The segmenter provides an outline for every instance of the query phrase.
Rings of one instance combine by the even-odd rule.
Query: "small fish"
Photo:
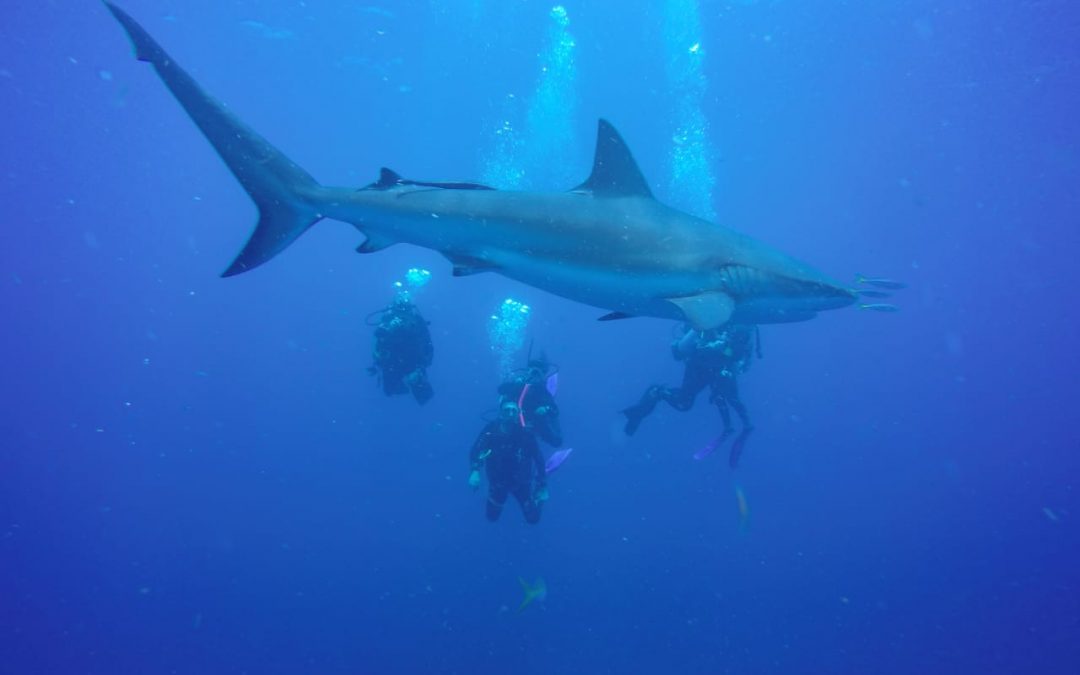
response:
[[[1060,522],[1060,518],[1051,508],[1047,507],[1043,507],[1042,511],[1046,518],[1052,522],[1056,523]]]
[[[883,303],[873,303],[871,304],[863,304],[859,305],[859,309],[879,312],[890,313],[899,312],[899,307],[893,304]]]
[[[886,278],[874,277],[868,277],[861,275],[856,275],[857,283],[866,284],[880,288],[892,290],[899,290],[907,288],[907,283]]]
[[[531,586],[523,578],[519,577],[519,581],[525,595],[521,603],[515,613],[520,614],[530,604],[535,600],[542,602],[546,599],[547,591],[546,583],[543,578],[538,578],[535,584]]]
[[[892,296],[892,294],[888,292],[875,290],[860,289],[855,292],[864,297],[877,298],[888,298]]]
[[[735,485],[735,493],[739,516],[739,525],[740,531],[745,531],[747,526],[750,512],[746,497],[740,485]]]

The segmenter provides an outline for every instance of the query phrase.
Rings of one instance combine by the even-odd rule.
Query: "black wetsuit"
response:
[[[422,404],[433,398],[433,390],[427,378],[426,368],[431,365],[433,358],[433,346],[427,322],[412,303],[395,303],[383,311],[380,321],[374,332],[375,341],[373,353],[375,363],[368,371],[379,376],[382,388],[387,396],[411,392],[417,401]]]
[[[690,330],[672,344],[673,357],[686,363],[681,387],[676,388],[654,385],[648,389],[637,404],[622,411],[627,418],[625,432],[629,435],[635,433],[641,421],[652,412],[659,401],[663,400],[679,411],[687,411],[692,408],[697,397],[706,387],[710,388],[710,402],[716,405],[723,421],[722,441],[733,433],[729,408],[734,409],[741,421],[743,432],[733,446],[729,460],[732,466],[736,465],[747,437],[753,428],[747,410],[738,395],[737,375],[748,368],[754,353],[754,338],[758,328],[751,326],[729,326],[724,328],[701,332]]]
[[[679,389],[669,390],[664,398],[678,410],[689,410],[698,394],[708,385],[711,389],[709,401],[717,406],[722,418],[725,432],[730,433],[731,427],[730,408],[735,410],[744,428],[751,427],[748,413],[738,394],[737,376],[748,368],[753,354],[752,339],[754,329],[742,327],[731,327],[717,334],[710,332],[699,338],[695,348],[687,357],[683,384]]]
[[[560,447],[563,441],[559,416],[559,409],[551,393],[547,390],[545,373],[534,368],[519,372],[506,381],[499,385],[500,405],[508,401],[520,406],[525,421],[526,429],[535,433],[548,444],[554,447]]]
[[[537,496],[546,485],[546,475],[544,460],[535,437],[518,423],[510,420],[492,422],[486,425],[474,443],[470,455],[470,465],[475,472],[485,465],[489,486],[486,514],[488,520],[495,522],[499,518],[508,495],[513,494],[521,507],[526,521],[532,525],[540,521],[542,502]]]

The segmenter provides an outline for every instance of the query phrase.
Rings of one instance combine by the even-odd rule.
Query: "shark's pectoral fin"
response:
[[[735,308],[735,303],[731,296],[721,291],[710,291],[696,295],[677,298],[670,298],[669,301],[677,306],[683,313],[689,323],[697,330],[708,330],[722,325],[728,321]]]
[[[378,252],[398,242],[376,236],[370,236],[355,250],[359,253],[364,254]]]
[[[598,318],[599,321],[610,321],[623,319],[634,318],[634,315],[619,311],[615,311],[604,315]]]
[[[460,255],[447,255],[447,257],[453,265],[452,275],[455,277],[462,277],[489,271],[493,271],[497,269],[496,265],[488,261],[475,257]]]

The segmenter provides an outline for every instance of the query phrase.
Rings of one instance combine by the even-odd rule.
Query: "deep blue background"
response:
[[[1080,671],[1077,298],[1080,195],[1080,13],[1067,2],[917,2],[886,3],[701,2],[718,219],[846,279],[860,271],[908,280],[897,315],[841,310],[803,324],[763,327],[765,357],[742,381],[758,429],[735,476],[719,456],[695,463],[690,455],[717,431],[714,410],[658,411],[632,440],[622,437],[617,412],[651,383],[681,376],[667,349],[671,323],[648,319],[599,324],[599,313],[490,274],[454,280],[441,257],[405,245],[360,259],[355,229],[322,223],[265,268],[226,281],[217,277],[245,241],[256,214],[250,201],[98,2],[32,2],[4,7],[0,24],[0,308],[0,673],[482,672],[1073,673]],[[389,3],[385,14],[362,4],[128,0],[124,5],[207,87],[325,184],[365,185],[384,164],[416,178],[477,178],[508,94],[527,97],[534,86],[551,3]],[[485,331],[488,314],[508,294],[534,306],[530,335],[560,366],[564,432],[576,455],[556,477],[542,524],[529,528],[512,508],[495,527],[482,519],[483,498],[465,488],[467,450],[493,400],[497,374]],[[619,126],[661,199],[669,144],[661,3],[568,3],[577,50],[576,175],[587,174],[597,116]],[[382,397],[366,374],[371,339],[362,317],[390,299],[390,283],[411,265],[429,266],[436,278],[419,299],[437,340],[431,405]],[[549,599],[517,616],[518,576],[547,579]],[[750,523],[741,532],[734,494],[736,478],[749,499]]]

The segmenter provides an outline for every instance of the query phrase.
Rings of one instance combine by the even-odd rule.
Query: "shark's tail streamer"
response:
[[[134,46],[136,58],[152,65],[164,83],[212,145],[254,201],[259,210],[259,221],[247,244],[222,276],[231,276],[253,269],[277,255],[322,217],[315,205],[320,186],[310,175],[226,109],[223,104],[205,92],[129,14],[107,1],[106,6],[126,31]]]

